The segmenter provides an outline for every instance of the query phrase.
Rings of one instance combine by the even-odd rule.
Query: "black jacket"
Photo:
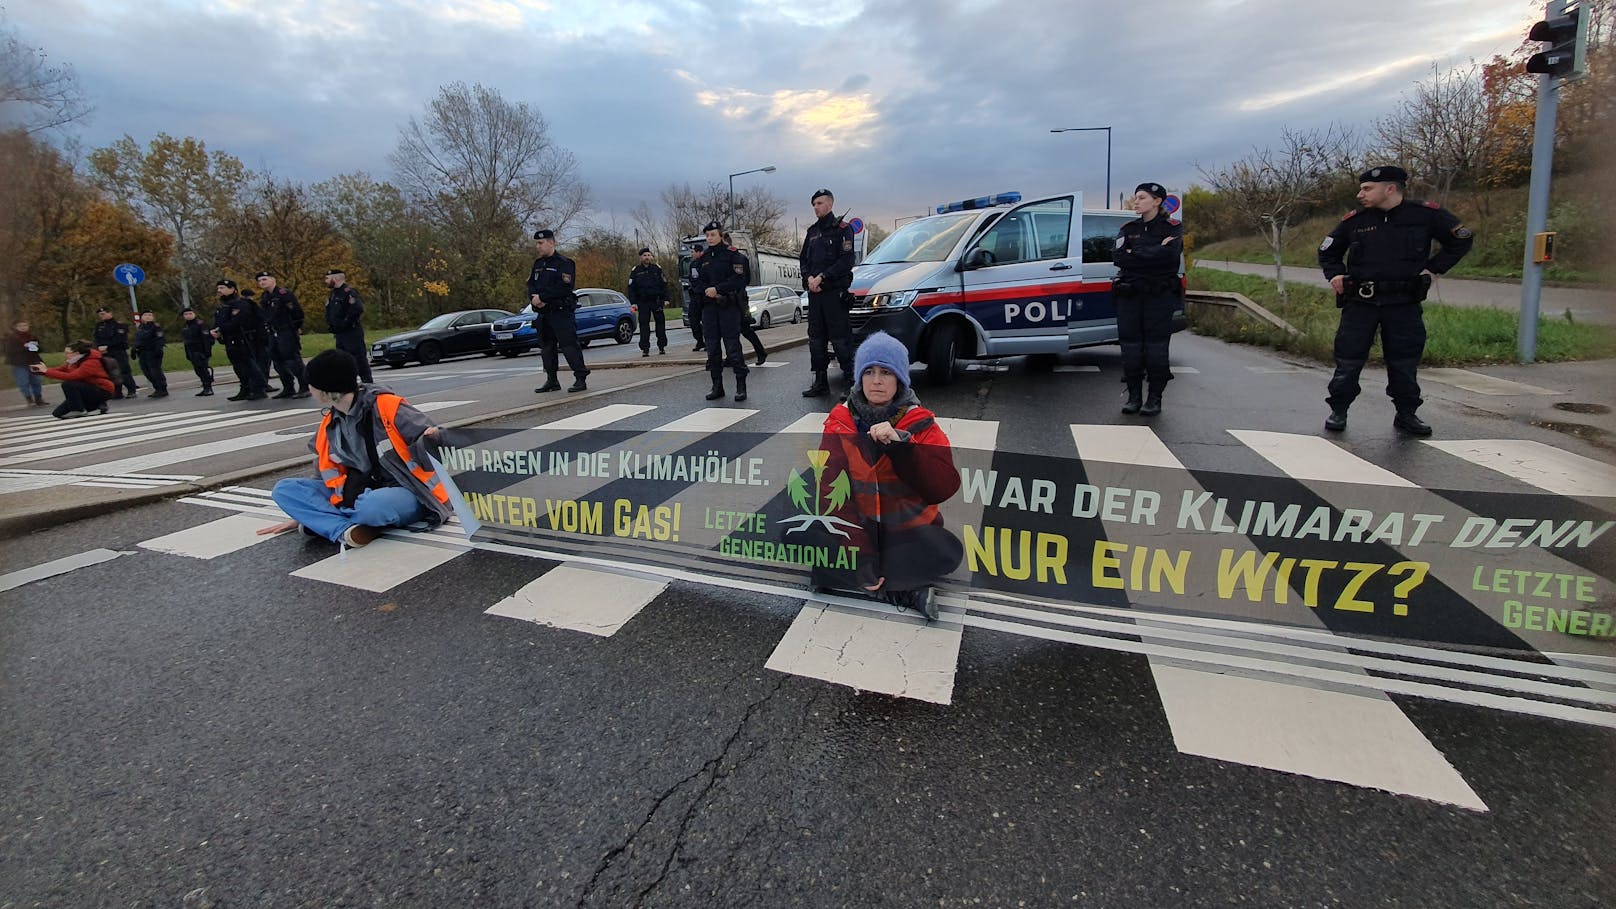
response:
[[[325,317],[328,331],[334,335],[362,328],[363,305],[360,297],[354,289],[345,283],[329,291],[325,309]]]
[[[659,307],[667,301],[667,286],[662,270],[656,263],[638,265],[632,270],[627,287],[627,295],[631,301],[641,306],[652,307]]]
[[[537,295],[544,304],[546,309],[553,308],[564,310],[571,309],[576,301],[575,288],[576,267],[574,261],[556,251],[547,257],[535,259],[527,283],[527,290],[530,295]]]
[[[297,334],[302,328],[305,316],[301,307],[294,294],[286,288],[277,286],[262,295],[260,305],[263,310],[266,323],[269,329],[276,334],[288,333]]]
[[[166,343],[166,334],[162,325],[155,322],[149,323],[141,322],[136,326],[134,342],[131,349],[137,352],[150,352],[161,355]]]
[[[105,347],[109,351],[128,350],[129,335],[128,327],[115,318],[97,321],[93,331],[92,340],[96,347]]]
[[[1183,249],[1181,222],[1160,213],[1149,221],[1137,218],[1124,224],[1119,231],[1111,259],[1118,269],[1118,280],[1177,278]]]
[[[256,343],[267,335],[261,312],[252,300],[235,294],[221,299],[214,313],[214,327],[219,331],[221,340],[228,344]]]
[[[709,286],[718,290],[719,302],[737,302],[736,297],[744,295],[750,276],[750,265],[745,255],[733,246],[710,247],[698,254],[693,264],[692,294],[701,298],[704,304],[709,301],[704,292]]]
[[[822,292],[845,290],[851,283],[854,264],[854,233],[852,228],[832,213],[820,218],[809,227],[799,256],[799,262],[803,288],[807,289],[809,276],[822,275]]]
[[[1433,203],[1406,199],[1391,210],[1363,209],[1347,213],[1319,246],[1318,259],[1326,279],[1344,275],[1351,281],[1383,284],[1374,297],[1380,302],[1400,302],[1405,297],[1418,299],[1411,287],[1423,270],[1442,275],[1452,267],[1473,247],[1473,235],[1454,214]],[[1431,255],[1432,242],[1439,246],[1438,253]]]
[[[187,354],[194,351],[206,354],[210,351],[214,341],[208,330],[206,323],[199,317],[196,319],[183,322],[181,332],[182,341]]]

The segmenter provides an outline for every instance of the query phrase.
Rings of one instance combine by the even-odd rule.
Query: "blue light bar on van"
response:
[[[941,204],[936,207],[936,213],[940,214],[960,211],[980,209],[1003,204],[1011,204],[1021,201],[1021,193],[1012,191],[1003,193],[993,196],[976,198]]]

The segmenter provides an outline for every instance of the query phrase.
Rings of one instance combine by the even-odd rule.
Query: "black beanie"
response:
[[[305,374],[309,386],[329,394],[337,395],[356,392],[358,388],[357,366],[353,357],[347,352],[337,349],[329,349],[318,354],[305,363]]]

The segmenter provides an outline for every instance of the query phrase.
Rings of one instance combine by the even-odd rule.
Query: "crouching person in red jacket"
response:
[[[400,396],[377,386],[359,384],[355,359],[345,351],[328,349],[306,362],[306,379],[315,399],[327,408],[309,447],[315,456],[319,479],[282,479],[272,488],[272,498],[293,520],[258,531],[266,535],[303,527],[305,533],[355,547],[368,544],[387,528],[424,522],[435,526],[454,514],[448,491],[434,471],[428,445],[439,429]]]
[[[62,366],[48,368],[38,362],[29,366],[30,371],[61,382],[64,401],[54,409],[53,416],[59,419],[85,415],[93,410],[103,414],[108,412],[107,402],[113,395],[115,388],[102,362],[102,354],[86,340],[76,340],[65,348],[66,360]]]
[[[938,616],[932,583],[957,568],[964,556],[961,541],[945,528],[937,506],[957,493],[961,481],[953,461],[950,442],[933,413],[919,402],[910,384],[908,352],[903,344],[884,332],[876,332],[864,340],[855,353],[854,374],[859,380],[844,402],[836,405],[825,421],[820,447],[829,453],[824,477],[834,477],[844,469],[851,483],[851,494],[836,514],[850,539],[840,544],[858,548],[858,567],[856,573],[815,566],[813,580],[815,587],[851,589],[854,585],[901,608],[913,609],[934,621]]]

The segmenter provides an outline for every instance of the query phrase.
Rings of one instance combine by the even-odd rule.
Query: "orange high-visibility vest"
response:
[[[385,453],[381,445],[386,444],[398,456],[414,478],[421,482],[439,503],[448,503],[448,493],[429,465],[419,464],[412,459],[409,448],[396,426],[396,413],[404,398],[386,393],[375,396],[375,407],[388,437],[377,445],[378,458]],[[317,465],[322,481],[329,491],[329,500],[334,505],[341,506],[348,468],[331,458],[327,430],[332,419],[331,410],[327,410],[317,431],[315,442]]]
[[[894,469],[889,458],[880,457],[873,464],[866,460],[861,445],[861,438],[856,431],[838,431],[836,441],[839,445],[849,473],[853,504],[867,520],[877,521],[890,530],[905,530],[939,522],[939,511],[935,504],[927,503],[912,493]],[[895,428],[911,432],[914,437],[910,444],[924,444],[921,439],[935,425],[930,418],[914,418],[912,409],[899,416],[894,422]],[[845,430],[852,430],[851,425],[845,425]]]

